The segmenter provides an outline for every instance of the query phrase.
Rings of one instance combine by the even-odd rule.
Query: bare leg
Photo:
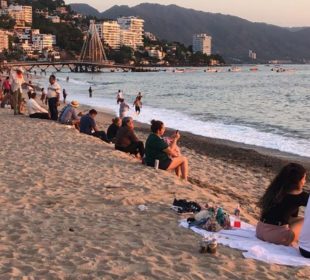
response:
[[[304,222],[304,218],[302,217],[298,217],[294,218],[291,218],[290,221],[289,226],[294,233],[295,237],[294,238],[294,242],[297,241],[298,241],[301,230]]]
[[[180,168],[181,170],[181,177],[186,180],[187,180],[188,174],[188,162],[187,158],[183,156],[178,156],[180,157],[173,158],[171,163],[168,168],[168,170],[177,170],[175,169]]]

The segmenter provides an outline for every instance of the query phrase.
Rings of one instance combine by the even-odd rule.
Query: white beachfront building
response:
[[[208,34],[194,34],[193,37],[193,53],[200,52],[204,54],[211,55],[212,51],[211,52],[212,42],[212,37],[207,35]]]

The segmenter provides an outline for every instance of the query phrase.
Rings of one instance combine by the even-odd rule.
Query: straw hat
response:
[[[24,73],[24,69],[22,67],[18,67],[13,70],[17,71],[21,71],[19,72]]]
[[[76,108],[79,107],[79,102],[77,101],[73,101],[72,100],[71,105]]]

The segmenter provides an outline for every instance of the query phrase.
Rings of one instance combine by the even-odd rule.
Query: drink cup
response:
[[[156,159],[155,161],[154,168],[157,170],[159,167],[159,160]]]

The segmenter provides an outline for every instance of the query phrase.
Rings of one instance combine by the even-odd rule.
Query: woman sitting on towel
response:
[[[299,206],[306,206],[309,198],[309,193],[302,191],[306,181],[306,171],[304,167],[298,164],[290,163],[284,167],[271,183],[263,196],[260,200],[259,205],[261,209],[261,217],[256,229],[256,236],[261,240],[277,244],[289,246],[292,242],[297,241],[304,221],[304,217],[298,217]]]
[[[155,167],[155,161],[159,159],[159,169],[166,170],[174,170],[178,176],[180,176],[187,181],[188,173],[188,161],[186,157],[180,156],[176,148],[177,142],[180,137],[178,130],[173,137],[169,146],[162,137],[165,132],[165,127],[163,123],[164,122],[152,120],[151,125],[151,130],[152,132],[149,136],[146,142],[146,148],[145,152],[146,154],[145,161],[148,166]]]

